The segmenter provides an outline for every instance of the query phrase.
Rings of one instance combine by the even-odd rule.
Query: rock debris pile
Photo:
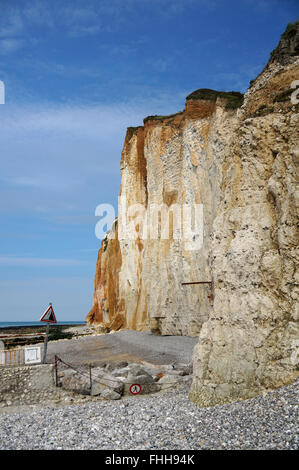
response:
[[[123,361],[115,364],[107,363],[99,367],[87,368],[89,367],[66,368],[58,373],[58,386],[70,391],[85,395],[97,396],[111,400],[117,400],[126,395],[134,394],[133,386],[137,385],[135,393],[144,395],[145,394],[160,392],[177,386],[183,384],[191,385],[192,379],[192,364],[181,364],[159,365],[130,363]]]

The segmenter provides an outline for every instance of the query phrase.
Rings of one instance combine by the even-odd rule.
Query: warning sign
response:
[[[136,395],[141,393],[142,389],[141,385],[139,384],[132,384],[129,390],[132,395]]]
[[[44,313],[40,319],[41,322],[53,323],[57,323],[57,322],[52,305],[50,305]]]

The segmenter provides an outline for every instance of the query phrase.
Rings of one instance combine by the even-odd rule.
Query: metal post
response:
[[[214,284],[213,280],[211,281],[205,281],[187,282],[182,282],[181,285],[187,285],[204,284],[209,284],[210,286],[210,295],[208,297],[213,304],[214,296]]]
[[[47,323],[46,328],[46,334],[45,338],[44,347],[43,358],[42,362],[44,365],[46,361],[47,347],[48,341],[49,327],[49,323]]]
[[[45,364],[46,362],[47,346],[48,342],[49,328],[49,323],[47,323],[46,330],[46,334],[44,344],[44,349],[42,363]],[[51,301],[49,304],[49,307],[53,306],[52,305]]]
[[[57,388],[58,385],[58,357],[59,356],[55,355],[55,384]]]
[[[92,388],[92,371],[91,373],[92,366],[93,365],[89,364],[89,370],[90,384],[90,391]]]

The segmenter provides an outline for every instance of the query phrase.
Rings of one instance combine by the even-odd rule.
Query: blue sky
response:
[[[155,114],[170,114],[183,109],[185,97],[197,88],[211,88],[228,91],[246,91],[249,83],[263,68],[287,23],[297,20],[299,8],[295,0],[31,0],[0,0],[0,79],[5,83],[6,101],[0,108],[0,154],[1,162],[0,185],[0,321],[23,321],[38,320],[48,303],[52,302],[58,320],[83,320],[91,307],[96,260],[100,242],[95,235],[95,207],[101,203],[110,203],[116,207],[120,181],[119,161],[126,127],[140,125],[145,116]]]

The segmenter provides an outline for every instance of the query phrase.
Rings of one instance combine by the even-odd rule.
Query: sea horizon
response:
[[[40,326],[47,325],[43,322],[37,321],[0,321],[0,329],[3,328],[12,327],[33,326]],[[81,324],[85,324],[86,322],[81,320],[75,321],[65,321],[61,320],[56,323],[58,325],[64,325]]]

